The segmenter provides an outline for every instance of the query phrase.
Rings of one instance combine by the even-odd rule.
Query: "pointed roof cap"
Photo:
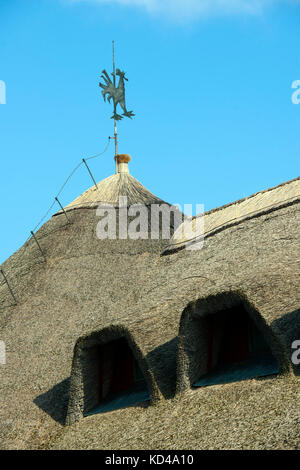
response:
[[[129,174],[128,163],[130,160],[130,156],[126,154],[117,155],[117,173],[108,177],[97,184],[97,186],[92,186],[64,208],[66,211],[74,209],[96,207],[101,203],[113,205],[119,205],[119,196],[126,196],[128,205],[137,204],[142,204],[147,205],[164,203],[164,201],[157,197],[147,189],[135,178]]]

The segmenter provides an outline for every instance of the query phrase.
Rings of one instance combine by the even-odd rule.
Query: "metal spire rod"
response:
[[[61,208],[61,209],[63,212],[66,218],[68,223],[70,223],[70,221],[67,214],[62,205],[57,197],[55,197],[55,199]]]
[[[15,302],[16,305],[17,303],[17,301],[15,296],[10,286],[3,270],[1,268],[1,273],[7,285],[11,295],[13,298]]]
[[[96,188],[98,189],[97,183],[96,182],[86,162],[84,158],[82,160],[86,167],[93,181]]]
[[[116,156],[117,156],[117,123],[115,117],[114,120],[114,130],[115,148],[115,156],[116,174],[118,171],[118,164]],[[114,89],[116,84],[115,69],[115,59],[114,44],[114,40],[112,41],[113,49],[113,81]],[[116,115],[116,104],[114,107],[114,115]]]
[[[43,257],[45,262],[46,262],[46,257],[36,237],[33,231],[30,232],[38,247]]]

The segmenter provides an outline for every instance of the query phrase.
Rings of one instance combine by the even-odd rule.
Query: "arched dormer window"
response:
[[[194,387],[225,383],[276,374],[279,374],[279,365],[262,333],[255,324],[245,309],[242,303],[236,306],[208,316],[206,319],[208,336],[206,374],[193,383]]]
[[[189,308],[182,315],[179,337],[179,356],[178,361],[179,389],[183,390],[189,386],[198,387],[221,384],[258,377],[270,376],[281,372],[278,358],[280,354],[280,346],[261,316],[243,297],[235,293],[226,293],[198,301],[193,309]]]
[[[149,400],[149,394],[147,384],[145,378],[135,357],[125,337],[120,338],[98,346],[97,356],[98,368],[98,404],[86,414],[92,414],[104,412],[125,407]]]
[[[97,413],[102,413],[149,401],[153,403],[159,398],[159,391],[141,351],[126,328],[119,326],[112,326],[78,339],[75,345],[70,384],[70,392],[67,419],[66,424],[72,424],[84,416]]]

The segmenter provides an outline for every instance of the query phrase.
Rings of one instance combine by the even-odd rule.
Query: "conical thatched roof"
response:
[[[45,262],[34,240],[28,242],[1,266],[18,301],[16,306],[4,281],[0,284],[0,339],[6,343],[7,363],[1,366],[0,421],[1,448],[197,449],[212,448],[299,448],[299,366],[291,364],[291,342],[300,338],[299,287],[299,198],[295,197],[290,204],[279,204],[270,211],[264,207],[253,217],[245,217],[237,225],[230,225],[207,238],[202,249],[194,251],[183,250],[163,255],[167,244],[160,240],[99,240],[95,235],[97,219],[93,206],[99,196],[93,199],[80,199],[76,209],[69,212],[70,225],[62,212],[51,218],[36,234],[46,258]],[[277,376],[213,386],[192,390],[188,382],[188,369],[185,365],[190,353],[188,340],[191,333],[187,321],[203,311],[219,310],[239,298],[253,314],[266,338],[270,338],[280,359],[281,373]],[[86,392],[81,373],[83,355],[94,341],[100,344],[117,337],[126,337],[146,376],[150,394],[150,403],[83,418],[81,404]],[[108,178],[109,193],[102,190],[100,198],[114,202],[125,179],[115,176]],[[146,194],[128,175],[126,182],[136,189],[136,203]],[[65,426],[67,414],[69,419],[70,426]],[[287,198],[283,190],[282,203]],[[290,188],[288,181],[282,188]]]
[[[128,173],[117,173],[108,177],[87,190],[72,202],[65,207],[65,210],[69,210],[77,208],[90,208],[98,206],[101,203],[107,203],[113,205],[119,204],[119,196],[126,196],[127,198],[128,205],[137,204],[141,204],[150,205],[164,202],[144,187],[138,180]]]

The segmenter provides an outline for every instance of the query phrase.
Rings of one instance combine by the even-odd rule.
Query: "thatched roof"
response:
[[[127,196],[128,205],[137,204],[143,204],[148,205],[152,204],[163,203],[163,201],[154,195],[143,186],[138,180],[128,173],[116,173],[103,180],[87,190],[72,202],[65,207],[66,212],[75,208],[92,208],[97,206],[101,203],[107,203],[113,205],[119,204],[119,196]]]
[[[299,201],[296,197],[292,204],[280,204],[270,212],[263,210],[255,216],[215,233],[206,240],[202,249],[197,251],[183,250],[161,257],[165,244],[160,240],[98,240],[95,235],[96,213],[86,206],[87,200],[69,213],[71,223],[67,224],[64,214],[57,214],[36,233],[47,260],[43,260],[35,241],[31,240],[2,265],[19,304],[15,305],[4,281],[0,284],[0,337],[7,345],[7,365],[0,366],[1,380],[0,409],[0,436],[2,448],[196,449],[215,448],[299,448],[299,367],[290,364],[291,342],[300,338],[298,253],[299,247]],[[199,305],[230,291],[246,300],[275,339],[287,368],[276,378],[256,379],[194,390],[180,387],[181,373],[177,366],[184,354],[181,338],[178,346],[178,335],[181,318]],[[151,376],[149,387],[158,399],[149,406],[136,406],[83,418],[71,426],[65,426],[69,397],[69,387],[75,346],[93,335],[104,335],[103,331],[119,330],[131,338]],[[103,193],[100,199],[116,199]]]
[[[285,207],[299,201],[300,195],[300,177],[277,186],[257,193],[245,198],[199,215],[198,217],[203,217],[204,232],[201,225],[197,228],[197,216],[193,218],[192,225],[193,236],[187,237],[181,224],[175,232],[165,253],[169,253],[175,250],[181,249],[189,245],[190,246],[202,239],[210,236],[233,225],[237,225],[246,220],[259,216],[263,213],[268,213],[281,207]]]

